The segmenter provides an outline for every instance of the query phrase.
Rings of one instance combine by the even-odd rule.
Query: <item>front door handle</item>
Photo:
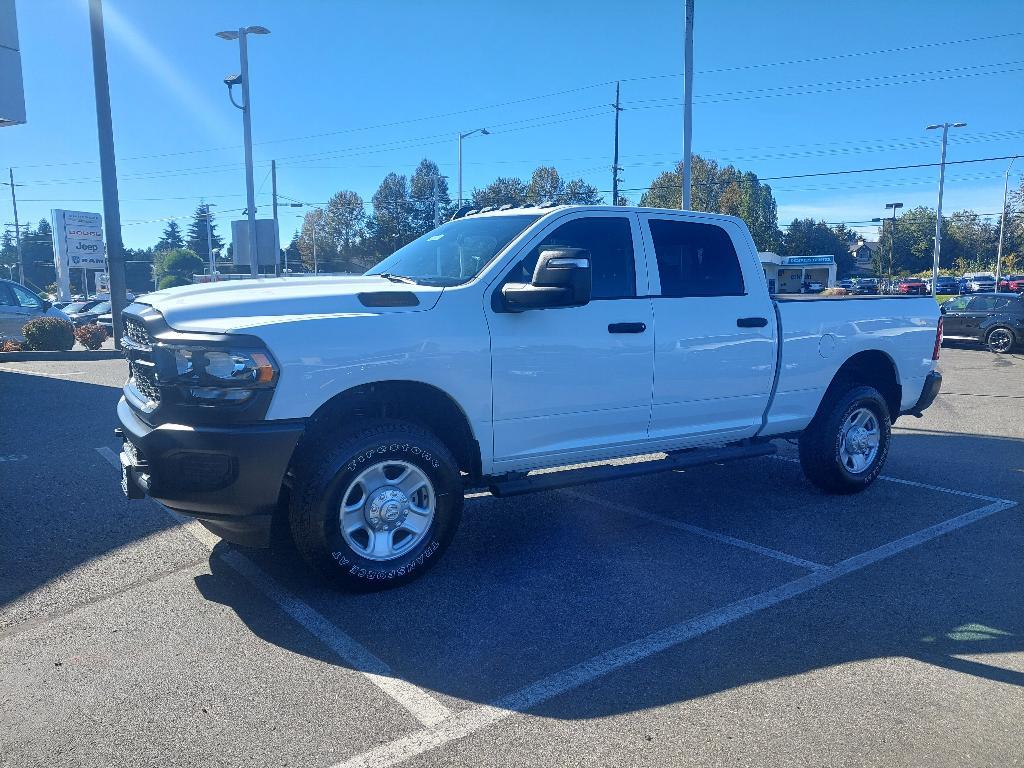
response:
[[[645,332],[647,325],[642,322],[624,322],[622,323],[613,323],[608,325],[608,332],[613,334],[624,333],[628,333],[637,334]]]
[[[760,328],[768,325],[768,319],[763,317],[747,317],[745,318],[738,318],[736,322],[737,326],[743,328]]]

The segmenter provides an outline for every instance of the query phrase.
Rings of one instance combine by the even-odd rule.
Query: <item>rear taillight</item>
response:
[[[940,357],[940,350],[943,337],[943,320],[940,316],[937,323],[936,333],[932,357],[932,361],[938,361]]]

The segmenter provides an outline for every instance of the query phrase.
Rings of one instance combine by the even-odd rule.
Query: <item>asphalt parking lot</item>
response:
[[[149,500],[129,503],[120,496],[112,426],[124,368],[122,361],[0,363],[0,765],[290,765],[315,766],[452,765],[937,766],[1024,765],[1024,563],[1024,354],[999,356],[965,345],[943,349],[944,391],[923,419],[900,419],[884,478],[859,497],[826,497],[803,479],[788,444],[778,457],[510,499],[472,498],[452,548],[427,576],[398,591],[356,596],[329,591],[281,557],[226,545],[194,523],[183,523]]]

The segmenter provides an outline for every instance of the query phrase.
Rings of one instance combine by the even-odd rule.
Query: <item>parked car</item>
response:
[[[929,293],[928,285],[921,278],[905,278],[899,280],[896,289],[897,293],[904,295],[925,295]]]
[[[993,274],[989,273],[970,273],[963,276],[966,283],[966,292],[971,293],[986,292],[993,291],[995,287],[995,279]]]
[[[818,281],[807,281],[802,284],[801,289],[801,293],[808,294],[820,294],[825,288],[824,284]]]
[[[879,293],[879,280],[876,278],[861,278],[856,281],[854,288],[854,293],[858,295],[874,295]]]
[[[436,562],[455,534],[466,490],[485,488],[501,496],[774,453],[773,439],[799,436],[802,469],[810,480],[831,494],[860,492],[879,476],[888,452],[891,421],[902,414],[920,414],[938,393],[939,307],[930,299],[808,301],[770,296],[755,244],[742,219],[706,213],[623,207],[561,206],[488,211],[453,219],[400,249],[362,276],[273,279],[184,286],[154,293],[124,311],[124,344],[130,375],[117,408],[122,437],[122,489],[132,499],[148,494],[231,540],[266,546],[274,521],[289,526],[302,559],[341,586],[370,590],[407,582]],[[667,452],[663,460],[528,474],[534,470],[655,452]]]
[[[949,276],[940,276],[936,279],[936,289],[935,293],[938,295],[943,295],[960,294],[959,284],[956,278]],[[930,289],[930,281],[928,281],[928,286]]]
[[[1016,345],[1024,345],[1024,295],[1017,293],[987,293],[961,296],[947,301],[940,306],[943,322],[943,333],[946,338],[970,339],[984,343],[993,353],[1009,353]]]
[[[1024,292],[1024,275],[1018,275],[1009,275],[1000,278],[999,285],[999,291],[1018,292]]]
[[[853,292],[855,285],[855,281],[847,278],[837,281],[836,286],[844,289],[850,292]]]
[[[68,319],[62,311],[53,307],[50,302],[41,298],[24,286],[12,280],[0,279],[0,339],[9,338],[23,342],[22,328],[28,321],[38,317],[49,316],[61,319]]]
[[[110,312],[111,305],[109,301],[100,301],[96,302],[85,302],[86,309],[70,311],[71,307],[69,307],[64,310],[68,317],[76,327],[94,322],[101,315]]]
[[[103,327],[107,330],[109,336],[113,335],[113,328],[112,314],[110,311],[98,316],[94,322]]]

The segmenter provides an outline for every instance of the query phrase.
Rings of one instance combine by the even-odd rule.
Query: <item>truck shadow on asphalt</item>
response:
[[[95,449],[112,441],[119,388],[46,377],[0,371],[0,454],[7,460],[0,462],[0,627],[34,617],[38,609],[11,604],[41,588],[52,590],[40,603],[58,611],[130,583],[154,567],[143,540],[177,527],[175,523],[153,504],[130,503],[120,495],[118,474]],[[163,561],[195,559],[198,550],[177,536],[178,550]],[[67,583],[56,583],[71,572],[84,567],[89,571]]]
[[[559,492],[512,500],[483,499],[468,503],[462,529],[444,559],[420,580],[396,590],[366,595],[343,594],[324,586],[299,567],[263,552],[245,552],[277,580],[390,666],[393,675],[431,691],[483,705],[626,643],[800,577],[807,570],[591,505]],[[728,689],[874,659],[903,658],[971,677],[1024,687],[1024,672],[1004,666],[996,654],[1024,652],[1024,614],[1019,606],[1024,530],[1018,509],[1010,509],[667,650],[530,709],[531,713],[556,718],[595,718],[699,698]],[[828,565],[983,505],[987,502],[882,482],[861,496],[839,499],[818,494],[789,462],[764,460],[598,485],[582,491],[613,503],[629,499],[643,508]],[[265,600],[238,586],[240,577],[218,556],[230,547],[221,543],[210,558],[211,573],[195,580],[205,598],[230,606],[255,634],[274,645],[336,665],[345,663]],[[963,435],[901,434],[893,453],[921,457],[938,450],[983,457],[1024,455],[1024,441]]]

